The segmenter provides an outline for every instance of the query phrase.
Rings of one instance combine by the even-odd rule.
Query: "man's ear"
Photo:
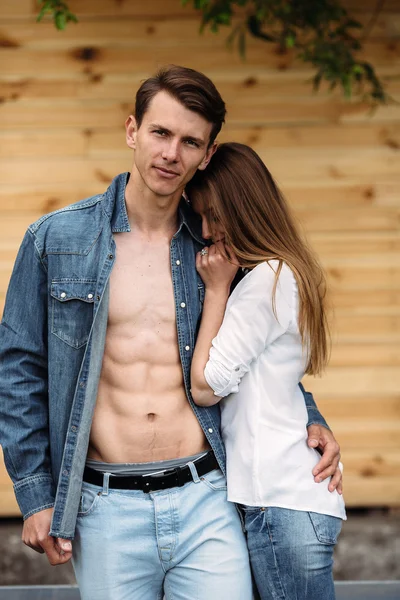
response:
[[[126,142],[129,148],[134,150],[136,147],[136,137],[138,129],[136,120],[134,116],[130,115],[127,119],[125,123],[126,133]]]
[[[208,149],[204,158],[198,167],[199,170],[203,170],[206,168],[210,161],[213,155],[216,152],[217,148],[217,144],[218,143],[214,142],[213,143]]]

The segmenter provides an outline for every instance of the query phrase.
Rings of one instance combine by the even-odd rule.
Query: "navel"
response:
[[[154,413],[148,413],[147,417],[149,421],[149,422],[153,422],[155,420],[156,416],[156,414]]]

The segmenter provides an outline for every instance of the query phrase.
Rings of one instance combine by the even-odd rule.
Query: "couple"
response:
[[[266,167],[250,148],[237,144],[214,144],[225,118],[225,104],[212,82],[201,73],[173,65],[144,82],[136,94],[135,114],[126,120],[127,145],[134,151],[132,172],[117,176],[105,193],[44,216],[28,228],[16,260],[0,328],[0,438],[6,463],[24,519],[23,543],[46,555],[51,565],[66,563],[72,556],[82,600],[155,599],[250,600],[252,596],[249,556],[260,598],[333,599],[332,554],[344,514],[338,446],[313,400],[299,383],[304,373],[319,373],[326,362],[327,348],[322,275],[315,260],[296,231],[287,208]],[[182,197],[184,190],[192,207]]]

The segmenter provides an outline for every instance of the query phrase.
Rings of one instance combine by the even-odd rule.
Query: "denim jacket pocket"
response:
[[[58,337],[67,344],[77,349],[83,346],[87,342],[92,324],[93,320],[93,307],[96,285],[96,280],[83,280],[61,279],[52,281],[51,288],[52,305],[51,328],[52,333]]]
[[[342,519],[336,517],[313,512],[308,512],[312,524],[317,538],[320,543],[327,545],[333,545],[337,543],[337,540],[341,530],[342,524]]]

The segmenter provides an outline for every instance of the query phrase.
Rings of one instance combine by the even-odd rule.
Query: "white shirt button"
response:
[[[188,351],[190,350],[190,346],[186,345],[188,346],[185,346],[185,350]]]
[[[176,260],[176,265],[180,266],[178,265],[180,265],[180,260]]]
[[[213,429],[211,428],[209,428],[208,431],[209,433],[213,433]]]
[[[179,305],[183,308],[187,307],[185,306],[187,305],[183,302]]]
[[[66,293],[64,292],[63,291],[60,295],[61,298],[65,298],[66,297]]]
[[[93,294],[89,293],[87,297],[89,298],[87,299],[92,299],[93,298]]]

